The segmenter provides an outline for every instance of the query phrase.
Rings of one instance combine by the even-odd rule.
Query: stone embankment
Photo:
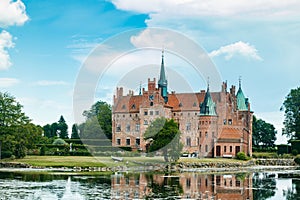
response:
[[[137,172],[158,171],[199,171],[198,168],[201,171],[229,171],[233,170],[246,169],[262,166],[266,166],[270,167],[277,166],[297,166],[293,159],[253,159],[246,162],[235,162],[237,161],[229,162],[185,162],[181,162],[174,164],[167,165],[165,164],[141,163],[139,162],[140,166],[125,166],[103,167],[88,167],[84,168],[80,167],[69,168],[65,167],[57,168],[53,168],[35,167],[28,164],[12,162],[0,162],[0,168],[26,168],[39,169],[43,168],[51,171],[80,172],[116,172],[133,171]]]

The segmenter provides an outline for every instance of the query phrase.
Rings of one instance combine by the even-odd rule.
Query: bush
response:
[[[1,154],[1,159],[8,158],[9,158],[13,155],[11,151],[2,151]]]
[[[263,152],[256,152],[252,154],[252,157],[255,158],[278,158],[278,157],[277,153],[273,153]]]
[[[63,145],[67,143],[63,140],[64,139],[59,138],[54,140],[53,145]]]
[[[44,144],[40,149],[40,155],[43,156],[46,154],[46,146]]]
[[[236,154],[238,155],[235,157],[239,160],[249,160],[250,159],[244,152],[240,152]]]
[[[296,156],[298,154],[298,150],[297,149],[293,149],[295,150],[292,150],[292,155]]]
[[[294,160],[296,164],[300,165],[300,155],[296,156],[296,158]]]

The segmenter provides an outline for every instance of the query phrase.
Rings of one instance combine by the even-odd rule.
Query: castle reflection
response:
[[[186,173],[174,175],[160,174],[121,174],[113,175],[111,181],[111,199],[160,199],[164,198],[173,199],[227,199],[244,200],[253,199],[252,189],[252,175],[244,173],[227,175],[225,174],[208,174]]]

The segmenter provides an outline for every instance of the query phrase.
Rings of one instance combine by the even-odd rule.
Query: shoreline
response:
[[[253,159],[249,161],[238,162],[227,160],[227,162],[217,162],[217,160],[208,162],[204,162],[200,160],[188,161],[181,160],[180,162],[176,163],[148,163],[146,162],[138,164],[134,166],[128,166],[121,162],[119,164],[121,165],[109,166],[100,167],[94,166],[86,167],[46,166],[34,166],[27,163],[15,162],[0,162],[0,172],[6,171],[9,172],[37,172],[60,173],[108,173],[129,172],[133,173],[152,172],[158,172],[179,173],[184,172],[211,173],[218,172],[216,173],[225,172],[246,172],[266,170],[278,170],[295,169],[299,167],[294,163],[293,159]]]

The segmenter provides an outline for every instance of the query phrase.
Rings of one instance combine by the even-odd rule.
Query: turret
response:
[[[161,64],[160,75],[158,83],[158,88],[162,89],[161,90],[161,96],[164,98],[164,102],[167,103],[168,101],[168,96],[167,87],[168,83],[166,77],[164,63],[164,51],[162,51],[162,60]]]
[[[248,99],[246,99],[241,88],[241,77],[239,80],[239,88],[236,96],[237,102],[237,109],[241,111],[247,111],[248,109],[248,103],[249,105]]]
[[[205,116],[214,116],[218,115],[216,113],[216,105],[213,101],[209,90],[209,83],[208,85],[207,92],[206,92],[204,100],[200,105],[200,115]]]

